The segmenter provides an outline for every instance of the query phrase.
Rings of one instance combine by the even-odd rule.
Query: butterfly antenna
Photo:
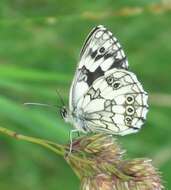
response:
[[[24,103],[24,105],[28,106],[26,105],[37,106],[41,106],[45,107],[56,108],[56,107],[60,109],[62,107],[60,106],[56,105],[58,106],[46,104],[40,103],[26,102],[28,103]]]
[[[65,105],[64,101],[61,95],[57,89],[56,88],[56,92],[62,104],[62,106],[66,106]]]

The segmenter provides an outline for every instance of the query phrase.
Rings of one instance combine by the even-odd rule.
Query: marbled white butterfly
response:
[[[137,132],[142,126],[145,120],[148,109],[147,101],[148,97],[141,84],[138,80],[135,74],[128,70],[128,61],[120,44],[110,31],[101,25],[94,28],[89,34],[81,51],[79,63],[70,89],[69,106],[68,110],[65,106],[61,110],[61,114],[66,122],[71,123],[75,128],[78,131],[86,133],[91,132],[105,132],[110,134],[123,135]]]

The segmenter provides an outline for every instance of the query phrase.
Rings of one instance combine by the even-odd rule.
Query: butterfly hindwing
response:
[[[96,80],[83,97],[79,100],[77,109],[82,109],[84,114],[83,113],[84,120],[85,118],[87,130],[92,131],[105,131],[112,134],[126,135],[127,134],[136,132],[140,129],[146,118],[146,114],[148,110],[147,99],[147,93],[143,89],[136,76],[131,72],[121,69],[113,69],[105,73],[105,75]]]

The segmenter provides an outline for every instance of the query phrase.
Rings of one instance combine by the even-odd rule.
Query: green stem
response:
[[[36,144],[38,144],[51,150],[57,154],[63,156],[65,156],[66,151],[64,146],[54,143],[53,142],[42,139],[31,137],[19,134],[11,130],[7,129],[3,127],[0,127],[0,133],[2,133],[9,136],[14,138],[18,140],[21,140],[29,142]]]
[[[8,136],[15,138],[15,139],[30,142],[36,144],[38,144],[48,149],[49,149],[54,152],[58,155],[59,155],[65,158],[66,160],[71,159],[75,159],[77,161],[88,164],[92,164],[94,163],[88,160],[83,159],[78,156],[73,155],[72,153],[67,156],[69,157],[65,157],[67,154],[68,147],[65,145],[60,145],[51,141],[45,140],[46,139],[41,139],[33,137],[27,136],[20,134],[17,133],[11,130],[7,129],[3,127],[0,127],[0,133],[2,133]]]

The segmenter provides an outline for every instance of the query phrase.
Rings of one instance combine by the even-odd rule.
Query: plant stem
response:
[[[43,139],[41,139],[33,137],[27,136],[20,134],[16,133],[16,132],[5,128],[0,126],[0,133],[4,134],[11,137],[16,138],[14,139],[30,142],[36,144],[38,144],[48,149],[49,149],[54,152],[58,155],[59,155],[65,158],[66,161],[68,161],[67,157],[66,157],[68,149],[68,146],[66,145],[62,145],[55,143],[54,142]],[[71,158],[70,159],[72,158],[80,162],[87,164],[92,164],[94,163],[88,160],[85,160],[81,158],[78,156],[76,156],[71,153],[71,154],[67,155]]]
[[[65,147],[56,143],[53,143],[53,142],[42,139],[31,137],[19,134],[11,130],[7,129],[3,127],[0,127],[0,133],[2,133],[9,136],[14,138],[18,140],[21,140],[29,142],[36,144],[38,144],[51,150],[57,154],[63,156],[64,156],[66,152]]]

